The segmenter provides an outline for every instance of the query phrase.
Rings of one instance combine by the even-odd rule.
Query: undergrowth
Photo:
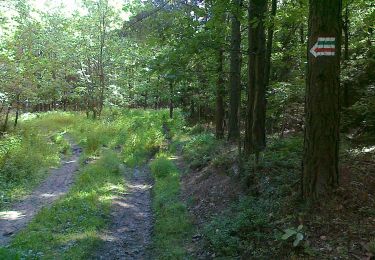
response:
[[[242,175],[244,185],[247,185],[248,194],[243,196],[238,202],[234,202],[232,208],[215,218],[205,226],[205,234],[210,248],[217,254],[224,257],[237,257],[239,256],[251,259],[262,259],[272,257],[287,257],[289,252],[294,250],[292,243],[282,240],[283,230],[291,225],[295,225],[294,222],[297,216],[289,215],[298,204],[296,201],[298,197],[298,190],[295,186],[299,179],[301,146],[301,137],[293,137],[286,139],[271,139],[266,152],[265,151],[256,166],[253,160],[249,160],[245,165]]]
[[[153,192],[153,208],[155,216],[155,221],[153,243],[153,248],[157,259],[184,259],[187,255],[184,245],[189,237],[192,227],[188,217],[187,207],[179,200],[180,188],[180,174],[169,155],[161,153],[151,164],[151,168],[155,181]]]
[[[25,116],[21,118],[18,128],[8,133],[0,139],[0,209],[7,207],[13,201],[27,194],[39,183],[43,180],[48,173],[48,167],[59,165],[60,157],[69,154],[69,143],[63,138],[63,134],[67,126],[73,123],[74,119],[74,115],[67,113],[45,113],[47,114],[35,115],[31,118]]]
[[[114,152],[106,150],[97,161],[84,167],[76,180],[75,185],[68,194],[58,201],[50,208],[45,208],[41,210],[27,228],[16,235],[11,244],[11,248],[19,250],[23,257],[29,258],[66,259],[83,259],[89,257],[92,251],[101,241],[99,236],[100,230],[104,228],[108,221],[108,216],[110,212],[111,198],[116,192],[124,192],[123,177],[119,170],[119,160]]]
[[[69,193],[55,203],[52,207],[41,210],[30,224],[12,240],[9,250],[1,249],[0,256],[10,257],[19,255],[23,258],[72,259],[84,259],[90,257],[95,248],[101,243],[99,233],[107,226],[112,194],[124,190],[123,175],[119,169],[121,162],[131,167],[144,163],[155,153],[166,146],[163,128],[165,123],[172,129],[171,134],[178,129],[179,125],[167,119],[167,111],[151,111],[127,110],[114,113],[104,113],[100,120],[87,119],[80,114],[53,113],[39,115],[25,121],[25,125],[44,128],[46,139],[34,129],[29,132],[46,142],[51,142],[62,151],[69,151],[64,143],[62,134],[66,133],[72,137],[84,150],[80,160],[83,167],[77,175],[75,183]],[[186,218],[182,213],[187,210],[178,202],[179,178],[175,167],[166,168],[162,167],[156,177],[155,197],[158,198],[158,205],[169,202],[165,209],[159,208],[158,212],[163,215],[163,219],[159,221],[155,232],[162,236],[176,228],[171,238],[166,238],[159,248],[167,249],[162,244],[172,246],[181,236],[177,233],[183,230],[184,226],[180,226]],[[176,256],[180,254],[181,250],[179,244],[168,254]],[[55,154],[41,146],[45,153]],[[161,255],[169,255],[161,249]],[[20,144],[16,139],[15,144],[22,146],[24,142]]]

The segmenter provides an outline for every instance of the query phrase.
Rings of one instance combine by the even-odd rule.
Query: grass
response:
[[[33,221],[29,224],[27,228],[16,235],[11,244],[11,248],[17,249],[25,258],[70,259],[83,259],[89,257],[92,251],[100,242],[99,233],[107,225],[111,202],[111,196],[124,191],[123,177],[119,170],[119,161],[116,155],[110,151],[104,151],[100,159],[94,163],[83,168],[76,181],[74,186],[66,196],[58,201],[50,208],[45,208],[39,212]]]
[[[71,190],[51,207],[42,209],[28,226],[14,237],[9,248],[0,250],[1,259],[15,259],[19,257],[29,259],[82,259],[89,258],[101,242],[99,235],[102,230],[108,225],[111,201],[111,197],[116,193],[124,189],[124,180],[119,168],[122,163],[130,167],[145,163],[153,154],[166,147],[163,125],[167,123],[171,130],[171,135],[178,130],[179,126],[172,121],[167,119],[167,111],[150,111],[128,110],[115,113],[105,113],[101,119],[96,121],[84,118],[82,114],[58,113],[51,113],[38,115],[21,122],[22,128],[26,132],[41,139],[41,143],[53,145],[54,153],[41,146],[48,154],[57,154],[61,151],[68,152],[62,133],[69,133],[84,150],[81,161],[91,157],[94,161],[87,165],[83,165]],[[160,255],[160,259],[173,258],[185,255],[182,247],[184,235],[189,225],[186,215],[186,208],[178,201],[179,187],[179,175],[177,169],[170,160],[163,156],[159,156],[152,165],[156,183],[154,191],[155,200],[153,204],[157,215],[155,230],[155,236],[158,241],[155,245],[155,249]],[[16,147],[24,145],[25,141],[9,139]],[[38,151],[33,148],[33,152],[39,156],[44,151]],[[32,175],[35,180],[36,173],[33,168]],[[7,164],[11,161],[6,158]]]
[[[184,259],[187,257],[187,253],[184,247],[185,242],[191,237],[189,235],[192,230],[192,226],[189,220],[187,209],[185,205],[179,200],[180,188],[180,175],[178,170],[167,154],[159,154],[157,158],[151,163],[151,168],[155,181],[153,193],[153,208],[155,215],[155,222],[153,242],[153,246],[157,259]]]
[[[50,167],[59,165],[60,157],[69,153],[69,145],[62,135],[67,127],[72,124],[75,119],[74,115],[66,113],[47,113],[29,118],[26,116],[22,117],[18,128],[10,132],[0,140],[0,209],[6,208],[12,202],[31,192],[35,186],[41,182],[46,176]]]

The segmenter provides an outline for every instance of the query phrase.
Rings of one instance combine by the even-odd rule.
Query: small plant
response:
[[[168,175],[170,172],[175,171],[175,167],[173,163],[166,157],[164,156],[160,156],[152,162],[150,166],[151,168],[152,173],[158,178],[164,177]]]
[[[367,244],[367,248],[369,252],[373,255],[375,255],[375,239],[373,239]]]
[[[303,225],[299,225],[297,229],[293,228],[286,229],[285,228],[284,233],[281,238],[281,239],[285,241],[289,240],[290,238],[294,238],[293,245],[293,247],[298,247],[303,240],[304,238],[304,234],[302,233]]]

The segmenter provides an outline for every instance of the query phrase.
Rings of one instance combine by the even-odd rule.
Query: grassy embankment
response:
[[[165,111],[129,111],[121,113],[111,114],[98,121],[87,120],[80,115],[66,114],[54,114],[38,120],[45,120],[46,124],[53,125],[57,122],[69,121],[67,130],[84,149],[84,153],[81,159],[82,166],[75,182],[70,192],[50,208],[42,210],[28,226],[25,230],[16,235],[6,253],[3,249],[3,255],[10,255],[9,250],[20,256],[31,258],[38,257],[49,258],[78,259],[88,257],[100,242],[99,233],[108,224],[111,201],[111,196],[118,192],[123,190],[123,163],[130,167],[147,162],[148,158],[166,143],[162,128],[162,124],[166,117]],[[178,178],[175,172],[167,171],[163,176],[162,180],[157,172],[156,176],[155,197],[154,207],[157,216],[154,248],[158,253],[167,247],[157,243],[158,239],[168,233],[165,226],[169,226],[170,220],[165,214],[159,215],[163,211],[160,207],[162,199],[172,201],[177,191]],[[155,159],[152,167],[155,171],[159,159]],[[85,166],[87,159],[94,160]],[[169,248],[175,245],[168,244]],[[167,180],[171,180],[170,184]]]

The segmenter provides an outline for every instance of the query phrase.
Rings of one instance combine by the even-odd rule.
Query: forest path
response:
[[[148,247],[151,241],[151,235],[153,224],[153,218],[151,206],[151,196],[152,180],[150,174],[150,169],[146,163],[143,166],[133,169],[131,173],[125,173],[126,189],[125,193],[120,193],[113,199],[112,204],[111,223],[108,229],[103,234],[101,238],[104,242],[102,247],[98,251],[93,259],[150,259],[148,252]]]
[[[72,154],[69,158],[62,160],[61,165],[59,168],[52,169],[50,174],[31,194],[21,201],[14,204],[6,211],[0,211],[0,246],[5,246],[11,241],[11,236],[15,234],[27,225],[40,210],[42,207],[50,205],[57,199],[68,192],[74,180],[74,174],[79,167],[79,162],[78,160],[82,150],[79,146],[75,144],[69,136],[64,136],[70,144],[72,150]]]

